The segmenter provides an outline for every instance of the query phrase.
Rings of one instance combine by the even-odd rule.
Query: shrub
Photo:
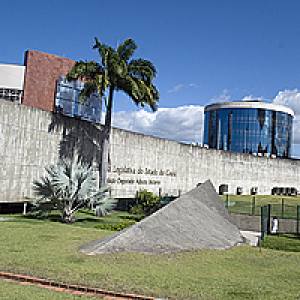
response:
[[[90,167],[82,164],[67,160],[62,160],[56,165],[52,165],[46,169],[47,175],[39,180],[34,181],[33,188],[35,193],[39,198],[34,204],[35,210],[39,211],[43,214],[53,210],[57,210],[61,211],[62,222],[71,223],[75,221],[74,213],[81,208],[89,208],[93,207],[98,215],[102,216],[108,213],[115,205],[116,201],[106,196],[108,189],[104,188],[98,189],[96,186],[96,181]]]
[[[137,193],[136,200],[136,205],[134,205],[131,209],[131,213],[136,214],[145,215],[147,216],[151,214],[160,208],[160,197],[151,192],[146,190],[142,190]]]
[[[132,220],[133,220],[137,222],[138,222],[144,218],[144,214],[135,214],[131,215],[128,215],[120,216],[121,219]]]
[[[118,231],[122,230],[126,228],[135,224],[136,222],[132,220],[128,220],[118,223],[106,223],[98,224],[94,226],[95,228],[103,230]]]

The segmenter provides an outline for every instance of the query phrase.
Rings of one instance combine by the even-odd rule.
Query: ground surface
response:
[[[112,234],[112,232],[76,225],[67,225],[49,221],[39,221],[20,218],[14,221],[0,222],[0,270],[24,273],[71,283],[79,283],[119,291],[132,292],[172,299],[294,299],[300,298],[300,292],[298,284],[300,280],[300,252],[287,252],[269,249],[262,249],[245,246],[238,247],[228,250],[209,250],[168,255],[110,254],[95,256],[87,256],[78,252],[79,246],[89,241]],[[10,290],[7,284],[1,283],[0,289]],[[293,242],[300,244],[299,238]]]
[[[64,293],[56,292],[33,286],[26,286],[2,280],[0,280],[0,299],[3,300],[72,300],[96,300],[101,298],[78,296],[76,296]]]
[[[271,235],[266,238],[263,244],[264,247],[270,249],[293,252],[300,252],[300,237],[298,236],[293,235],[289,234],[282,234],[278,235]]]

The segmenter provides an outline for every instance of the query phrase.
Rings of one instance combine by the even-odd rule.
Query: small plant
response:
[[[145,215],[147,216],[151,214],[160,208],[160,197],[151,192],[146,190],[142,190],[137,193],[136,200],[136,205],[134,205],[131,209],[131,213],[141,215]]]
[[[117,223],[113,223],[115,224],[108,223],[98,224],[93,227],[95,228],[105,230],[115,231],[119,231],[124,229],[135,224],[136,222],[133,220],[124,220],[124,221]]]
[[[163,197],[160,199],[160,206],[162,207],[170,203],[179,197],[174,196],[171,196],[167,195]]]
[[[39,199],[34,204],[35,211],[42,213],[48,212],[52,210],[57,210],[61,211],[61,218],[64,223],[73,223],[75,220],[75,212],[80,209],[85,207],[94,209],[97,215],[104,216],[115,207],[116,201],[107,197],[108,188],[96,189],[96,181],[89,166],[67,160],[62,160],[56,165],[52,165],[46,169],[47,175],[33,182],[33,187],[35,194]]]
[[[120,216],[121,219],[129,220],[133,220],[133,221],[137,222],[141,221],[144,217],[144,215],[142,214],[136,214],[132,215]]]

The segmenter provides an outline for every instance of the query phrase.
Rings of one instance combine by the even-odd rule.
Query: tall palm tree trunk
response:
[[[106,186],[107,182],[107,175],[109,163],[109,143],[111,130],[111,126],[112,112],[113,104],[114,86],[110,86],[108,100],[106,108],[105,122],[103,130],[102,143],[102,147],[101,160],[99,164],[99,187],[101,187]]]

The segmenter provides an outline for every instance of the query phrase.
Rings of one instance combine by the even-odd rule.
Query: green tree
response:
[[[98,92],[101,100],[104,100],[106,110],[105,115],[105,121],[101,144],[102,158],[99,164],[99,182],[100,186],[106,186],[108,166],[109,142],[110,136],[114,94],[117,91],[122,91],[130,97],[136,105],[144,106],[147,105],[154,111],[157,107],[157,103],[159,99],[159,93],[153,82],[156,75],[156,68],[149,60],[132,58],[137,46],[133,39],[127,39],[115,49],[108,45],[101,43],[96,37],[93,49],[97,50],[100,58],[100,62],[92,61],[85,62],[81,61],[77,62],[67,75],[67,80],[73,80],[80,79],[85,82],[85,86],[81,94],[83,100],[93,92]]]
[[[75,221],[74,213],[81,208],[93,208],[97,215],[104,215],[114,208],[116,201],[107,197],[106,196],[107,188],[96,189],[96,182],[90,167],[77,163],[69,161],[61,161],[56,165],[52,165],[46,169],[47,175],[33,182],[33,189],[38,199],[34,204],[35,209],[33,210],[43,213],[53,210],[60,210],[62,221],[66,223],[71,223]]]

